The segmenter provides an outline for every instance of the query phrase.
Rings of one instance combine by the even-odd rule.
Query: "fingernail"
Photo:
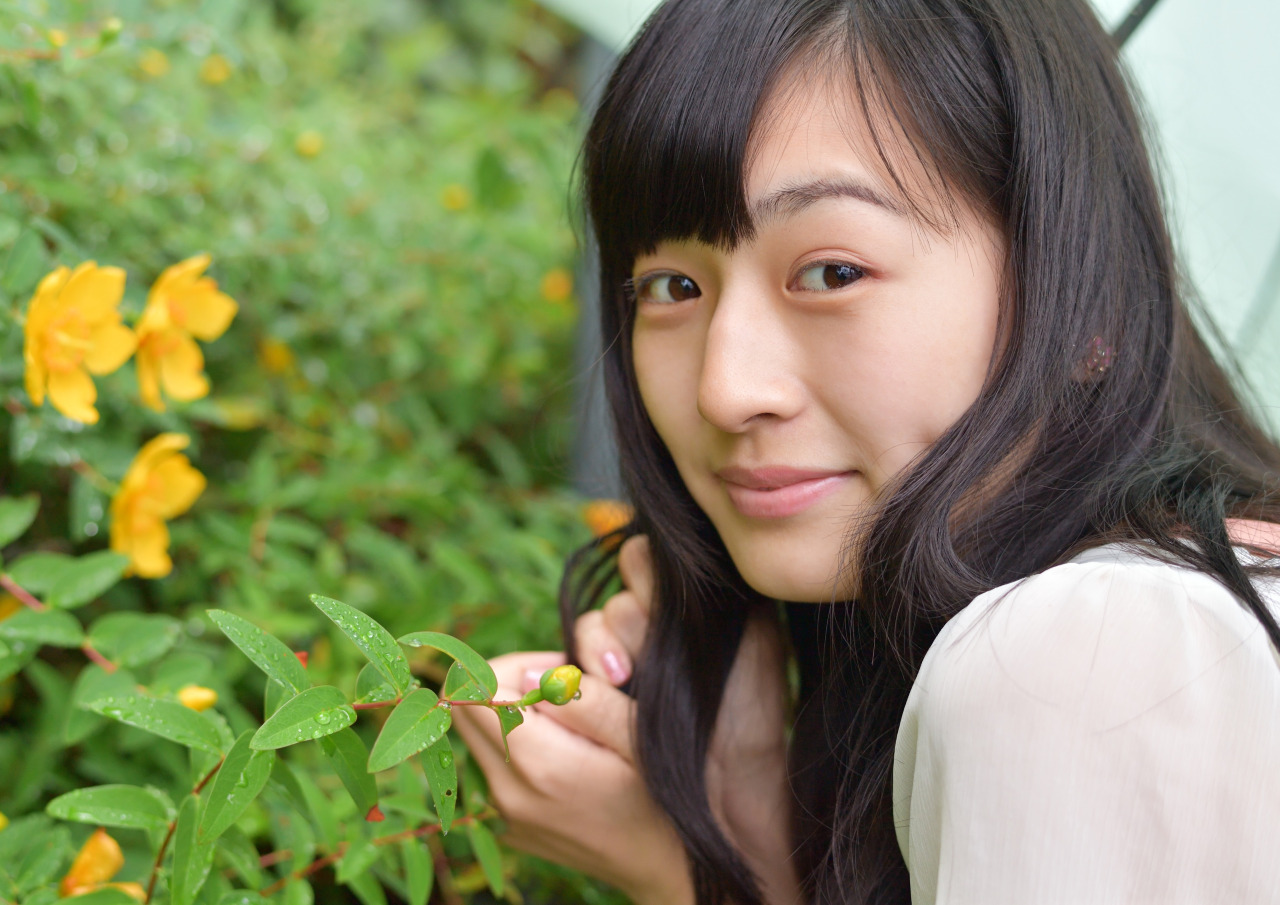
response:
[[[540,672],[533,670],[526,670],[523,675],[521,682],[520,689],[522,693],[530,691],[531,689],[539,687],[541,676]]]
[[[630,668],[623,658],[613,651],[605,651],[602,655],[602,664],[610,682],[615,685],[620,685],[626,682],[630,677]]]

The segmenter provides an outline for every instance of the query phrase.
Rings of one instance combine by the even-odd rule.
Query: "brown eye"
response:
[[[676,303],[699,297],[702,293],[696,283],[686,276],[677,274],[660,274],[642,281],[637,294],[640,300],[660,304]]]
[[[839,289],[852,284],[865,275],[864,271],[854,265],[846,263],[817,263],[806,268],[800,275],[796,284],[801,290],[821,292]]]

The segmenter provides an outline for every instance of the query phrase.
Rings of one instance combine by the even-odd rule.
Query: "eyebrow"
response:
[[[819,201],[835,198],[849,198],[879,207],[896,216],[905,218],[907,214],[902,206],[874,188],[860,181],[839,178],[835,179],[821,179],[799,184],[785,186],[755,201],[751,206],[751,214],[753,222],[762,223],[778,218],[786,218],[796,215]]]

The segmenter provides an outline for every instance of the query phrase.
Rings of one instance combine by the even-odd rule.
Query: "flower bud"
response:
[[[545,671],[538,685],[544,700],[555,705],[563,705],[576,698],[579,692],[579,686],[582,674],[578,667],[571,665],[565,665]]]
[[[103,828],[98,828],[89,837],[77,855],[70,869],[60,883],[60,894],[65,897],[85,887],[95,887],[108,881],[121,869],[124,863],[123,855],[119,845]]]
[[[195,711],[203,711],[209,709],[217,703],[218,697],[217,692],[209,688],[196,685],[188,685],[179,690],[178,699],[181,704]]]

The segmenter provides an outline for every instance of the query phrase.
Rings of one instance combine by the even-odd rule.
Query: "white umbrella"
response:
[[[1238,357],[1275,430],[1280,433],[1280,229],[1280,31],[1280,1],[1267,0],[1093,0],[1103,21],[1114,31],[1135,25],[1122,50],[1150,115],[1176,237],[1186,268],[1212,319]],[[658,0],[542,0],[616,52],[622,48],[656,5]]]

